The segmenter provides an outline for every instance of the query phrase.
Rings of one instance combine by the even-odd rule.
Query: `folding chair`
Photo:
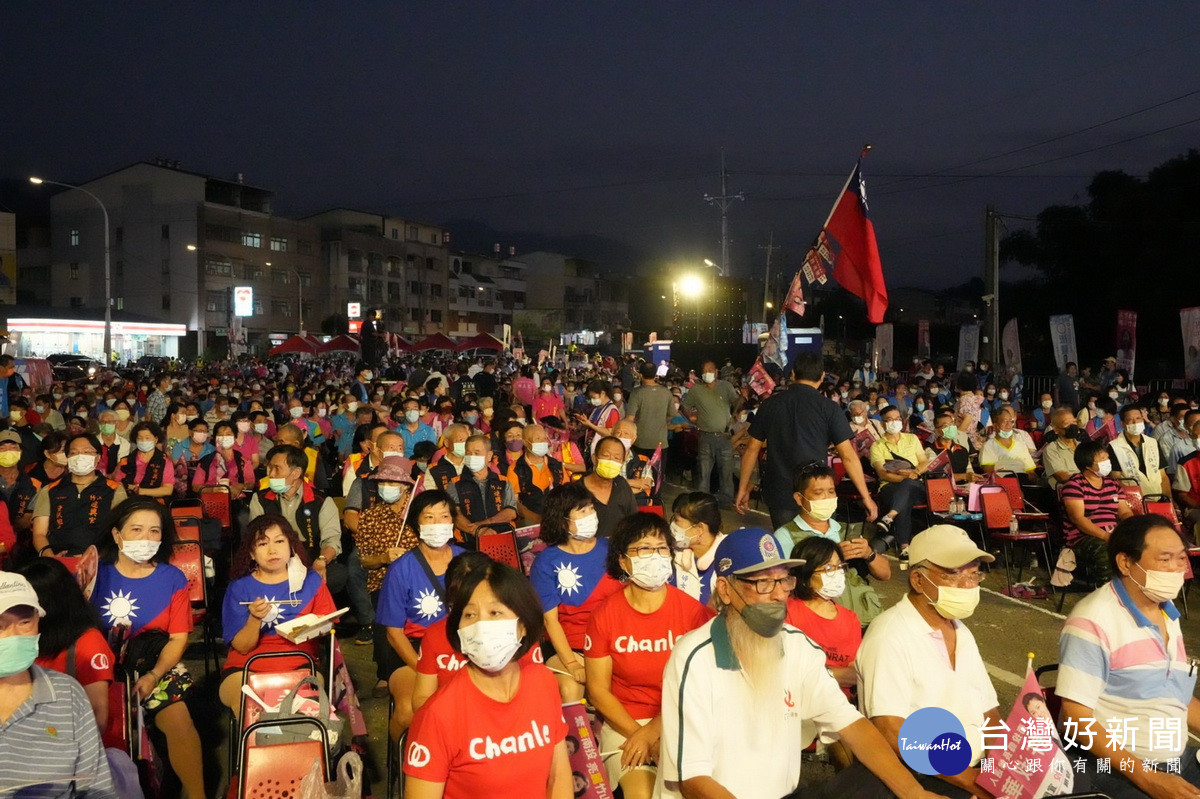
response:
[[[1145,513],[1163,516],[1171,522],[1184,540],[1188,559],[1188,564],[1185,587],[1180,595],[1183,618],[1188,618],[1187,595],[1194,580],[1194,570],[1192,566],[1192,559],[1200,556],[1200,546],[1196,545],[1188,531],[1184,527],[1176,511],[1174,504],[1169,497],[1160,494],[1156,495],[1147,495],[1143,497],[1143,504]]]
[[[1136,480],[1131,478],[1125,478],[1120,481],[1120,487],[1122,491],[1123,497],[1129,505],[1134,515],[1141,515],[1146,513],[1143,496],[1140,486]]]
[[[257,722],[243,731],[239,746],[242,768],[238,776],[238,798],[247,799],[290,799],[299,795],[300,784],[311,768],[314,761],[320,763],[324,781],[330,778],[325,726],[315,718],[295,718],[291,719]],[[311,726],[318,735],[313,740],[267,745],[256,745],[252,743],[255,731],[262,728]]]
[[[199,491],[199,499],[202,504],[206,515],[218,521],[221,526],[223,534],[228,534],[232,527],[232,513],[231,494],[228,486],[218,485],[220,486],[204,486]]]
[[[177,542],[184,543],[201,543],[201,519],[189,515],[177,517],[173,520],[174,522]]]
[[[398,741],[392,741],[389,734],[387,740],[386,765],[386,799],[403,799],[404,793],[404,776],[402,770],[403,753],[406,745],[407,733],[405,729]],[[394,713],[395,707],[394,697],[389,697],[388,718],[390,719]]]
[[[1022,522],[1034,520],[1041,521],[1049,521],[1049,514],[1035,507],[1024,497],[1024,491],[1018,478],[1011,475],[998,475],[994,478],[995,484],[1003,488],[1008,498],[1012,510]]]
[[[205,676],[210,673],[209,658],[216,665],[215,639],[212,628],[212,617],[207,606],[207,584],[204,576],[203,551],[197,539],[196,541],[183,541],[176,543],[171,554],[170,563],[181,570],[187,579],[192,612],[193,625],[200,623],[203,646]]]
[[[1001,491],[984,491],[979,493],[984,515],[984,527],[992,538],[1001,542],[1005,564],[1006,584],[1007,593],[1011,595],[1012,586],[1011,557],[1014,546],[1018,544],[1032,544],[1041,549],[1047,566],[1048,573],[1053,570],[1048,544],[1048,533],[1044,531],[1024,531],[1010,532],[1009,527],[1013,512],[1007,494]],[[1019,583],[1023,570],[1023,565],[1018,567],[1017,579]]]
[[[172,518],[178,525],[179,519],[190,518],[194,518],[198,520],[204,518],[204,507],[202,503],[199,499],[190,498],[173,500],[170,504]]]
[[[306,652],[270,652],[251,656],[243,666],[243,684],[247,686],[266,702],[273,703],[276,699],[280,700],[307,676],[314,676],[318,673],[316,663]],[[243,692],[240,696],[239,710],[236,718],[230,715],[229,732],[229,742],[233,741],[252,724],[256,723],[264,708],[254,702]],[[301,658],[307,663],[301,669],[286,671],[252,671],[251,666],[256,662]],[[229,769],[231,774],[238,773],[241,762],[238,758],[241,753],[231,745],[229,749]]]
[[[942,477],[926,476],[925,481],[926,488],[927,506],[930,514],[937,515],[945,515],[949,513],[951,500],[955,497],[953,477]]]
[[[107,726],[100,732],[104,748],[114,748],[133,756],[131,699],[132,693],[131,678],[127,676],[123,678],[118,677],[109,683],[109,713]]]
[[[509,565],[518,570],[522,569],[515,532],[494,532],[478,536],[477,541],[478,550],[498,562]]]

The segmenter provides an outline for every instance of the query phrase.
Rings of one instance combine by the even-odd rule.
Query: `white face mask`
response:
[[[656,554],[637,557],[631,557],[630,581],[647,591],[656,591],[666,583],[672,573],[672,562],[670,557]]]
[[[208,432],[199,431],[193,432],[191,437],[194,442],[201,444],[207,441],[209,434]]]
[[[486,466],[486,458],[482,455],[475,454],[464,456],[464,467],[472,473],[480,471]]]
[[[381,500],[388,504],[392,504],[398,501],[401,495],[402,487],[395,485],[378,485],[378,494]]]
[[[1003,400],[1007,400],[1009,397],[1009,393],[1006,391],[1001,391],[999,394],[1000,399]]]
[[[454,526],[452,523],[435,523],[431,524],[421,524],[419,533],[421,541],[431,548],[440,548],[450,541],[453,536]]]
[[[518,622],[515,618],[478,621],[467,627],[459,627],[460,650],[476,667],[488,672],[497,672],[506,667],[521,645],[521,638],[518,631]]]
[[[815,591],[820,596],[831,601],[835,600],[843,594],[846,586],[846,573],[844,569],[840,569],[834,572],[829,572],[821,573],[821,587]]]
[[[217,446],[222,449],[228,450],[233,448],[236,442],[236,438],[233,436],[222,435],[217,437],[216,440]]]
[[[1140,436],[1144,433],[1145,426],[1143,422],[1136,422],[1126,425],[1126,431],[1133,436]]]
[[[298,418],[302,416],[304,412],[303,407],[299,406],[289,408],[289,414],[293,419]]]
[[[814,499],[807,499],[809,506],[808,514],[821,521],[825,521],[831,518],[837,510],[838,500],[835,496],[834,498]]]
[[[1111,459],[1107,459],[1098,463],[1096,469],[1097,473],[1102,477],[1108,477],[1112,471],[1112,463]]]
[[[687,527],[683,527],[673,521],[669,525],[674,540],[678,547],[683,548],[690,548],[694,539],[688,535],[689,531],[697,526],[691,525]]]
[[[148,562],[159,551],[161,541],[143,540],[126,541],[122,539],[121,551],[131,560],[139,564]]]
[[[154,450],[156,445],[156,442],[152,440],[149,441],[145,440],[138,440],[135,445],[139,451],[143,453],[148,453]]]
[[[625,449],[627,453],[630,451],[634,440],[629,438],[619,438]]]
[[[268,429],[268,424],[264,422],[254,423],[254,430],[256,434],[262,435],[266,433]]]
[[[532,455],[540,457],[544,456],[548,453],[549,447],[548,442],[533,442],[530,447]]]
[[[575,530],[571,537],[583,540],[591,539],[596,536],[598,529],[598,515],[594,512],[586,516],[578,518],[574,520]]]
[[[404,453],[400,451],[385,451],[381,453],[381,458],[385,460],[390,457],[403,457]]]
[[[97,459],[96,456],[88,454],[81,454],[68,457],[67,462],[68,469],[73,475],[82,476],[90,474],[95,471]]]
[[[1050,400],[1043,400],[1041,403],[1041,407],[1045,410],[1050,410],[1053,406],[1053,402]]]
[[[1139,564],[1134,564],[1145,573],[1145,584],[1139,583],[1130,575],[1142,590],[1146,597],[1152,601],[1159,603],[1173,600],[1178,596],[1184,585],[1186,572],[1179,572],[1155,570],[1147,570]]]
[[[717,376],[713,373],[709,372],[705,372],[702,376],[703,382],[710,384],[715,382]]]
[[[862,425],[865,421],[865,417],[860,415],[851,417],[853,424],[858,425]]]
[[[885,431],[889,434],[895,435],[900,433],[903,428],[903,422],[899,420],[893,420],[885,422]]]

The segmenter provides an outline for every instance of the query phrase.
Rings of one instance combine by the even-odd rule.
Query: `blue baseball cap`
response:
[[[791,567],[803,565],[806,560],[782,558],[778,541],[771,532],[760,528],[742,528],[726,535],[719,545],[715,556],[717,575],[722,577],[747,574],[779,566]]]

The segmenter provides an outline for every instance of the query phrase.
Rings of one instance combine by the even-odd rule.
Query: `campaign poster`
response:
[[[1200,380],[1200,307],[1195,307],[1180,310],[1184,354],[1185,380]]]
[[[613,791],[608,782],[601,755],[598,739],[594,732],[585,707],[578,703],[563,706],[563,715],[568,727],[566,742],[570,768],[572,773],[573,795],[578,799],[613,799]]]
[[[1066,363],[1071,362],[1078,364],[1075,330],[1073,316],[1069,314],[1051,315],[1049,319],[1051,333],[1051,337],[1057,367],[1060,372],[1064,372]]]
[[[806,310],[806,303],[804,298],[802,273],[799,270],[795,275],[790,285],[784,306],[785,310],[790,311],[798,315],[803,316]]]
[[[1117,315],[1116,342],[1116,350],[1115,354],[1117,368],[1126,370],[1131,380],[1134,374],[1136,343],[1137,311],[1128,310],[1118,310]]]
[[[873,361],[877,372],[887,372],[893,368],[894,355],[893,342],[893,324],[877,324],[873,350]]]
[[[1074,774],[1071,761],[1064,751],[1052,716],[1048,710],[1045,697],[1034,673],[1031,669],[1007,719],[996,726],[983,728],[984,743],[989,753],[980,761],[980,773],[975,782],[994,796],[1009,799],[1038,799],[1071,793],[1074,786]]]
[[[969,361],[974,363],[978,361],[980,330],[980,324],[976,322],[961,324],[960,329],[960,336],[958,352],[957,368],[961,369]]]
[[[1003,329],[1001,337],[1004,357],[1004,363],[1012,374],[1023,374],[1022,359],[1019,337],[1018,320],[1014,317],[1007,322]]]
[[[931,354],[930,323],[928,319],[918,320],[917,333],[917,356],[924,358],[929,358]]]

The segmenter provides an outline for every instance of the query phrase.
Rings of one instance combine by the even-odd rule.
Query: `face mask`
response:
[[[370,381],[374,378],[373,372],[369,371],[363,372],[363,381]]]
[[[420,524],[420,540],[429,547],[434,549],[442,547],[452,538],[454,526],[452,523],[436,523],[432,524]]]
[[[980,600],[980,588],[976,586],[972,588],[965,588],[950,586],[938,586],[938,597],[936,601],[932,600],[935,610],[943,617],[949,619],[965,619],[972,615]],[[921,595],[928,597],[923,591]]]
[[[549,450],[549,446],[548,442],[533,442],[530,447],[532,455],[539,457],[545,456]]]
[[[571,534],[575,539],[585,540],[594,538],[597,533],[599,523],[597,514],[594,512],[586,516],[574,520],[575,532]]]
[[[277,494],[282,494],[286,493],[288,486],[287,479],[280,477],[271,477],[268,481],[270,490],[271,490]]]
[[[846,586],[846,571],[844,569],[829,573],[821,573],[821,587],[815,591],[820,596],[831,601],[835,600],[843,594]]]
[[[1159,398],[1158,402],[1160,406],[1165,407],[1169,405],[1169,398]]]
[[[787,608],[785,603],[769,601],[756,604],[747,604],[740,610],[740,615],[753,632],[765,638],[773,638],[779,634],[786,618]]]
[[[1106,477],[1110,475],[1112,471],[1112,463],[1111,459],[1106,459],[1098,464],[1096,468],[1097,473],[1102,477]]]
[[[604,459],[597,461],[595,468],[595,473],[600,477],[606,479],[613,479],[619,475],[621,471],[621,464],[616,461]]]
[[[633,444],[634,439],[626,438],[619,438],[624,447],[627,453],[629,452]]]
[[[997,436],[1003,439],[1008,439],[1012,438],[1013,434],[1013,430],[997,430]]]
[[[242,433],[250,432],[251,428],[251,423],[248,421],[239,421],[236,425],[237,430]]]
[[[540,390],[544,393],[550,393],[552,390],[552,386],[548,385],[543,385]]]
[[[451,449],[452,454],[458,457],[463,457],[465,454],[465,442],[453,442]]]
[[[815,518],[821,521],[825,521],[831,518],[836,511],[838,503],[836,496],[835,498],[813,499],[806,499],[809,505],[808,513]]]
[[[128,420],[130,417],[130,411],[126,409],[117,409],[116,414],[119,420],[124,421]]]
[[[404,416],[408,423],[416,423],[419,419],[420,414],[418,410],[406,410]]]
[[[222,449],[228,450],[233,448],[236,442],[235,436],[218,436],[216,439],[217,446]]]
[[[136,442],[136,446],[139,452],[148,453],[154,450],[156,445],[155,441],[140,440]]]
[[[460,650],[479,669],[489,672],[497,672],[507,666],[521,645],[521,639],[518,633],[518,621],[514,619],[481,620],[467,627],[459,627]]]
[[[17,635],[0,638],[0,678],[12,676],[29,669],[38,655],[38,650],[40,635]]]
[[[674,522],[670,522],[670,529],[674,540],[679,547],[683,548],[687,548],[691,546],[693,542],[692,538],[688,536],[688,531],[695,528],[695,524],[685,528]]]
[[[603,398],[599,397],[593,397],[589,399],[590,404],[594,406],[600,406],[603,402]]]
[[[378,488],[378,494],[381,500],[388,504],[392,504],[398,501],[401,495],[402,490],[400,486],[390,485],[380,485]]]
[[[100,423],[99,428],[100,433],[105,436],[110,436],[115,434],[115,424],[111,423],[101,424]]]
[[[522,439],[513,439],[505,442],[506,450],[510,452],[518,452],[524,449],[524,444]]]
[[[899,420],[885,421],[885,431],[889,434],[899,434],[902,430],[903,426],[903,422]]]
[[[45,406],[40,404],[35,406],[36,412],[40,415],[45,413]]]
[[[999,396],[1001,400],[1006,400],[1009,398],[1009,394],[1007,391],[1003,391],[999,393]]]
[[[300,418],[304,412],[302,407],[298,406],[289,409],[289,414],[292,419]]]
[[[10,468],[17,465],[20,461],[21,453],[18,451],[5,451],[0,453],[0,467],[5,468]]]
[[[1145,426],[1143,422],[1137,422],[1126,425],[1126,431],[1133,436],[1140,436],[1143,434]]]
[[[487,461],[484,455],[474,454],[476,455],[466,455],[464,458],[464,468],[473,473],[478,472],[484,469]]]
[[[467,413],[463,415],[463,419],[466,424],[473,426],[478,422],[479,416],[477,413]]]
[[[196,443],[201,444],[207,441],[209,434],[210,433],[198,431],[192,433],[192,440]]]
[[[672,573],[672,562],[670,557],[657,554],[630,558],[631,566],[630,579],[633,583],[647,591],[656,591],[666,583]]]
[[[95,471],[96,463],[96,456],[82,454],[68,457],[67,460],[67,466],[72,475],[81,476],[90,474]]]
[[[130,560],[140,564],[148,562],[158,551],[160,547],[160,541],[142,540],[128,541],[122,540],[121,550]]]
[[[715,382],[717,376],[715,374],[708,372],[703,374],[702,378],[704,383],[709,384]]]
[[[348,411],[352,413],[356,412],[359,405],[359,403],[355,401],[347,403],[346,407]]]
[[[488,408],[483,409],[482,413],[485,419],[489,419],[493,417],[494,413],[494,408]]]
[[[1145,584],[1137,583],[1147,598],[1156,603],[1161,603],[1175,599],[1183,588],[1186,572],[1178,572],[1155,570],[1147,570],[1139,564],[1135,564],[1145,573]]]
[[[953,441],[958,437],[959,431],[956,425],[947,425],[942,431],[941,435],[945,439]]]
[[[862,425],[865,421],[865,417],[860,415],[852,417],[852,422],[856,425]]]
[[[55,401],[60,401],[63,399],[63,395],[60,393],[55,393],[54,392],[53,397]]]
[[[192,414],[187,414],[189,415],[185,415],[185,421],[188,422],[194,421],[199,416]]]

